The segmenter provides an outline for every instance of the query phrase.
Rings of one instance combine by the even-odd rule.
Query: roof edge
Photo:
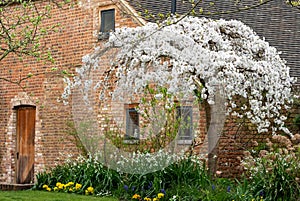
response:
[[[129,3],[124,0],[119,0],[119,1],[123,6],[128,13],[131,14],[131,15],[136,22],[140,25],[142,26],[146,24],[148,22],[146,21],[139,16],[137,12],[133,7],[129,5]]]

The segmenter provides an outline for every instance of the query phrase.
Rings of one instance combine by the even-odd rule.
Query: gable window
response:
[[[101,36],[105,38],[107,38],[109,36],[109,32],[114,31],[115,29],[115,9],[108,9],[110,10],[105,10],[101,11],[101,21],[100,30],[100,34],[99,38]]]
[[[178,106],[177,108],[176,106],[177,118],[179,121],[180,125],[178,133],[178,143],[181,144],[189,144],[192,142],[193,136],[193,121],[192,117],[193,113],[193,109],[192,106]]]
[[[139,140],[139,131],[140,133],[139,124],[139,114],[136,108],[135,109],[135,104],[131,105],[130,103],[125,109],[126,109],[126,129],[125,140]]]

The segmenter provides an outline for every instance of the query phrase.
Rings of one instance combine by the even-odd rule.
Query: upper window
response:
[[[109,10],[105,10],[101,11],[101,21],[100,32],[103,33],[109,33],[110,31],[114,31],[115,29],[115,9],[111,9]]]
[[[176,108],[177,114],[177,119],[181,120],[179,122],[180,124],[178,136],[179,143],[181,142],[185,144],[187,143],[191,143],[191,141],[193,137],[193,121],[192,116],[193,110],[192,106],[180,106]]]

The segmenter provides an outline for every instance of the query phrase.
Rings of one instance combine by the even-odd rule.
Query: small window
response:
[[[186,144],[190,144],[192,140],[193,136],[193,121],[192,116],[193,110],[192,106],[180,106],[176,108],[177,114],[177,118],[179,121],[180,125],[178,133],[178,142],[181,143]]]
[[[101,11],[101,21],[100,32],[103,33],[108,33],[115,30],[115,9],[111,9],[109,10],[105,10]]]
[[[140,133],[139,126],[139,114],[136,108],[126,108],[126,129],[125,140],[138,140],[139,138],[139,131]]]

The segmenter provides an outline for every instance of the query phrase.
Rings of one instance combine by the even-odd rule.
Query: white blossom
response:
[[[234,111],[234,115],[249,118],[252,123],[256,124],[259,132],[265,132],[269,130],[276,132],[278,128],[269,128],[272,120],[283,132],[288,132],[283,122],[286,118],[280,114],[281,108],[288,108],[287,104],[292,103],[292,93],[291,89],[294,79],[290,77],[288,68],[285,61],[280,58],[278,51],[267,42],[259,37],[253,30],[241,22],[234,20],[230,21],[191,17],[186,17],[180,20],[173,18],[167,19],[173,22],[178,21],[170,26],[159,26],[154,23],[148,23],[144,26],[133,28],[118,28],[110,37],[106,47],[111,46],[120,48],[117,57],[113,62],[115,68],[111,68],[118,79],[112,97],[121,99],[123,94],[138,95],[142,93],[146,85],[151,83],[168,88],[168,92],[176,97],[181,96],[190,96],[197,89],[200,93],[202,99],[207,99],[209,104],[213,104],[217,86],[223,86],[222,93],[228,101],[226,105],[228,114]],[[88,55],[83,57],[84,66],[77,70],[78,76],[74,83],[67,82],[65,93],[69,93],[72,87],[90,83],[80,81],[91,68],[98,68],[99,59]],[[235,111],[239,104],[236,97],[241,97],[248,101],[241,105],[241,111]],[[109,81],[109,75],[104,79],[103,86],[106,78]],[[160,97],[159,93],[155,97]]]

